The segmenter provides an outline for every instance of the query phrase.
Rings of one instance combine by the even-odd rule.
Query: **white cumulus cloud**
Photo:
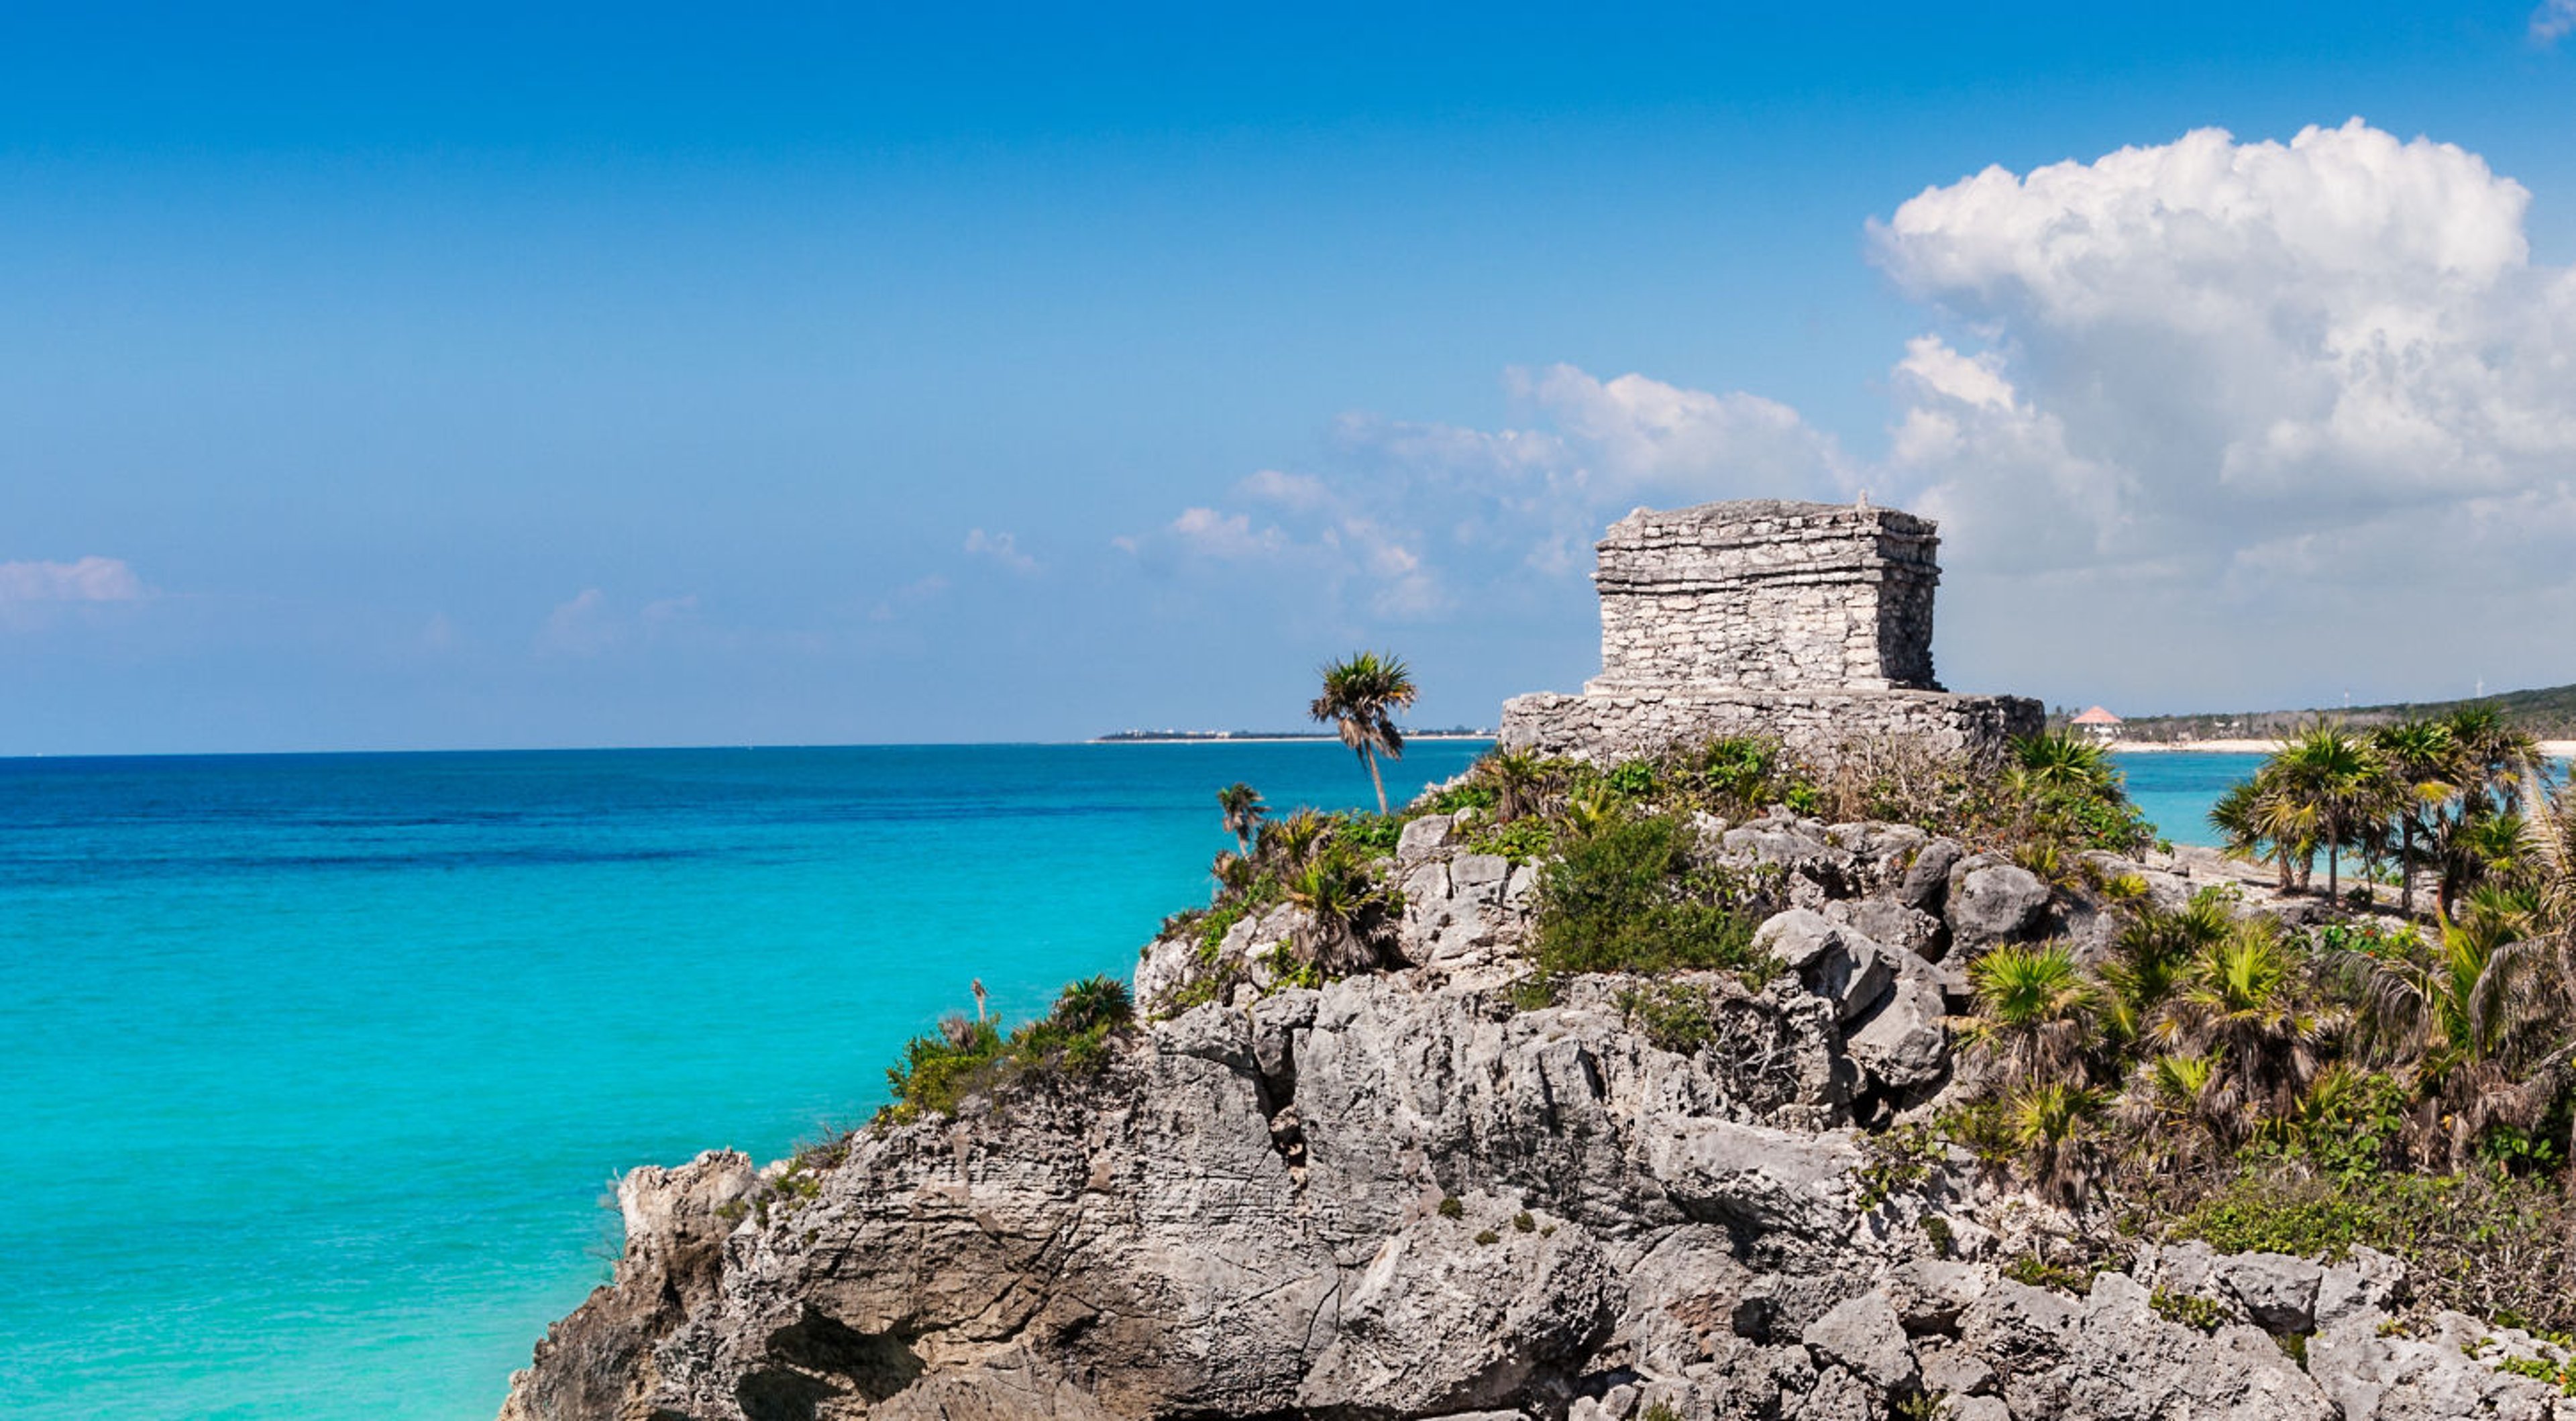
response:
[[[2278,141],[2241,141],[2219,129],[2018,173],[1996,167],[1922,192],[1869,226],[1871,258],[1924,310],[1930,331],[1908,342],[1885,374],[1892,403],[1882,453],[1858,455],[1789,406],[1751,391],[1697,391],[1633,373],[1605,378],[1565,364],[1505,373],[1516,417],[1496,430],[1345,415],[1334,468],[1254,474],[1235,491],[1275,516],[1274,526],[1220,506],[1191,509],[1174,528],[1212,546],[1345,549],[1348,583],[1424,615],[1497,614],[1535,571],[1563,597],[1603,523],[1633,506],[1758,496],[1847,500],[1858,491],[1941,518],[1949,580],[1943,654],[1980,681],[2107,698],[2190,700],[2196,664],[2212,685],[2341,675],[2353,648],[2320,628],[2367,625],[2378,643],[2416,646],[2412,666],[2379,658],[2408,693],[2446,689],[2476,666],[2497,678],[2576,680],[2561,617],[2576,595],[2566,533],[2576,532],[2576,272],[2533,262],[2524,223],[2532,194],[2460,146],[2391,135],[2357,119]],[[2184,640],[2153,654],[2082,626],[2105,611]]]

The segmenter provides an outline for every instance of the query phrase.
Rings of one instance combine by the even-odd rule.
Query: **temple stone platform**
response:
[[[1754,734],[1773,736],[1810,763],[1829,768],[1852,743],[1900,735],[1941,753],[1978,753],[2042,729],[2044,709],[2032,698],[1949,694],[1934,679],[1931,649],[1938,538],[1934,522],[1892,509],[1765,500],[1712,503],[1673,511],[1638,510],[1612,526],[1598,546],[1604,669],[1579,695],[1541,693],[1507,701],[1499,738],[1504,748],[1609,760],[1687,740]]]

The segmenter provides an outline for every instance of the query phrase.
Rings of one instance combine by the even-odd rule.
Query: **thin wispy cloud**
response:
[[[100,556],[85,556],[72,561],[23,560],[0,562],[0,631],[32,632],[60,625],[79,624],[85,617],[117,606],[144,603],[154,593],[124,560]]]
[[[964,542],[964,551],[971,555],[987,557],[1018,574],[1027,575],[1038,571],[1040,564],[1034,556],[1024,553],[1017,546],[1015,535],[1009,532],[988,533],[979,527],[970,530]]]
[[[2538,45],[2553,45],[2576,28],[2576,0],[2545,0],[2531,13],[2528,30],[2531,40]]]
[[[0,605],[26,606],[67,603],[109,603],[142,601],[148,594],[144,583],[124,560],[99,556],[85,556],[73,561],[0,561]]]

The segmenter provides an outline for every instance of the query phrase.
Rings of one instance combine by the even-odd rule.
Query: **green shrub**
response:
[[[1692,1055],[1713,1041],[1716,1030],[1705,993],[1676,982],[1623,990],[1614,1000],[1629,1025],[1658,1049],[1680,1055]]]
[[[1534,1231],[1537,1226],[1533,1215],[1527,1209],[1516,1213],[1512,1221],[1515,1231],[1526,1234]]]
[[[1508,824],[1479,826],[1467,836],[1466,847],[1471,852],[1501,856],[1515,864],[1527,864],[1547,857],[1555,852],[1557,834],[1555,825],[1549,820],[1535,816],[1517,819]]]
[[[1535,1011],[1554,1006],[1557,1000],[1558,980],[1553,974],[1539,972],[1520,978],[1513,982],[1508,990],[1508,1000],[1514,1010],[1520,1012]]]
[[[2559,1389],[2562,1395],[2576,1397],[2576,1365],[2562,1365],[2538,1358],[2506,1357],[2495,1363],[2495,1370],[2540,1381]]]
[[[2224,1306],[2212,1299],[2197,1295],[2176,1293],[2160,1287],[2150,1293],[2150,1306],[2153,1311],[2170,1321],[2207,1333],[2213,1333],[2230,1318]]]
[[[1351,812],[1336,816],[1332,839],[1334,844],[1356,852],[1363,857],[1375,857],[1394,853],[1409,817],[1403,813],[1385,814]]]
[[[1098,1073],[1109,1061],[1108,1038],[1134,1024],[1133,998],[1124,980],[1102,975],[1067,984],[1047,1016],[1025,1023],[1006,1037],[994,1022],[953,1019],[940,1033],[908,1041],[901,1064],[887,1071],[891,1101],[878,1114],[879,1121],[899,1125],[927,1117],[952,1115],[968,1096],[1032,1071],[1080,1078]]]
[[[1490,1246],[1500,1242],[1500,1236],[1498,1232],[1489,1228],[1479,1231],[1474,1237],[1474,1241],[1478,1244],[1484,1246]]]
[[[2478,1171],[2446,1176],[2400,1172],[2322,1178],[2296,1161],[2256,1158],[2162,1225],[2166,1238],[2204,1240],[2221,1252],[2267,1251],[2341,1259],[2356,1247],[2371,1247],[2406,1261],[2411,1291],[2428,1304],[2486,1317],[2512,1317],[2536,1329],[2576,1330],[2576,1209],[2552,1180],[2533,1180]]]
[[[1687,969],[1749,970],[1761,965],[1751,941],[1759,919],[1742,881],[1727,872],[1691,868],[1692,830],[1676,815],[1615,817],[1565,843],[1562,857],[1541,871],[1538,885],[1534,955],[1542,971],[1578,973],[1615,972],[1656,973]]]
[[[1471,808],[1489,812],[1498,800],[1497,792],[1492,785],[1471,779],[1436,791],[1420,806],[1428,813],[1453,814],[1462,809]]]
[[[1623,798],[1641,799],[1652,794],[1656,786],[1655,768],[1650,762],[1640,759],[1632,759],[1619,763],[1604,777],[1611,790]]]
[[[1918,1125],[1899,1127],[1860,1137],[1861,1163],[1853,1170],[1857,1203],[1863,1211],[1874,1209],[1899,1195],[1921,1189],[1947,1162],[1946,1145],[1932,1128]],[[1941,1226],[1945,1234],[1949,1228],[1944,1221]]]
[[[2050,1264],[2037,1256],[2028,1254],[2017,1257],[2002,1267],[2004,1277],[2029,1286],[2066,1292],[2081,1296],[2089,1292],[2097,1270]]]

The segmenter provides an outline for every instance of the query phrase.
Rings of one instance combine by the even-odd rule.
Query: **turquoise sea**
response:
[[[619,1241],[605,1186],[622,1169],[728,1144],[769,1159],[831,1123],[865,1119],[901,1041],[969,1002],[973,977],[1012,1018],[1038,1012],[1068,977],[1126,969],[1162,914],[1205,898],[1207,858],[1224,845],[1212,791],[1242,778],[1280,805],[1356,806],[1369,796],[1364,772],[1336,744],[1290,743],[560,752],[0,761],[0,1211],[14,1236],[0,1253],[0,1411],[12,1417],[481,1421],[544,1327],[604,1278]],[[2161,755],[2126,760],[2134,795],[2176,840],[2205,840],[2198,815],[2256,757]],[[1482,744],[1419,741],[1389,775],[1391,795],[1455,773]]]

